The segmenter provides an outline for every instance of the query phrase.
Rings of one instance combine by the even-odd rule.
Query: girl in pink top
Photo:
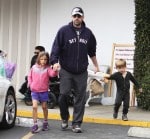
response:
[[[57,76],[58,74],[58,72],[53,70],[49,65],[49,54],[46,52],[41,52],[38,56],[36,64],[31,68],[29,73],[28,76],[28,86],[30,87],[32,99],[33,107],[33,118],[34,124],[32,128],[32,133],[34,133],[38,132],[37,115],[38,102],[40,101],[42,106],[44,118],[42,131],[43,130],[44,131],[48,130],[48,123],[47,119],[48,117],[48,113],[47,102],[49,98],[48,97],[49,79],[51,77]]]

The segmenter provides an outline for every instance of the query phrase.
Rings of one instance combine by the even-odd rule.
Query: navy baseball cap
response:
[[[74,9],[73,7],[72,14],[71,12],[72,16],[78,14],[82,16],[84,15],[84,13],[81,7],[75,7]]]

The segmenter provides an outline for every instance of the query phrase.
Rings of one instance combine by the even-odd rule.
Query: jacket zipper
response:
[[[41,78],[42,75],[40,70],[40,82],[39,80],[40,84],[40,89],[41,87],[41,80],[42,76]]]
[[[79,53],[79,41],[80,37],[78,36],[80,36],[80,32],[78,30],[77,35],[77,40],[78,40],[77,44],[78,42],[77,47],[78,51],[77,58],[77,72],[78,70],[79,66],[78,68],[79,63],[78,65]]]

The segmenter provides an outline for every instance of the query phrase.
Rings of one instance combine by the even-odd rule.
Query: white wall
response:
[[[27,74],[29,70],[31,57],[33,56],[34,47],[38,44],[38,38],[39,19],[38,21],[39,14],[37,9],[39,9],[40,0],[0,0],[0,49],[8,53],[7,58],[7,60],[13,62],[17,64],[16,70],[12,80],[13,83],[16,91],[17,97],[20,97],[20,93],[18,91],[25,79],[24,79]]]
[[[62,25],[67,24],[71,21],[71,11],[73,7],[77,6],[81,6],[83,9],[85,13],[85,21],[87,26],[92,30],[96,37],[97,41],[97,54],[98,60],[100,64],[109,65],[111,65],[112,49],[113,42],[114,43],[128,44],[133,44],[134,42],[134,0],[41,0],[41,17],[40,22],[41,20],[40,27],[40,44],[46,47],[47,51],[50,51],[52,44],[53,41],[57,31]]]

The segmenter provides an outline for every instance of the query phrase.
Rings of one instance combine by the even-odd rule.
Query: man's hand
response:
[[[95,67],[94,73],[100,72],[99,67]]]
[[[55,63],[53,66],[53,70],[56,71],[60,70],[60,64],[59,63]]]

